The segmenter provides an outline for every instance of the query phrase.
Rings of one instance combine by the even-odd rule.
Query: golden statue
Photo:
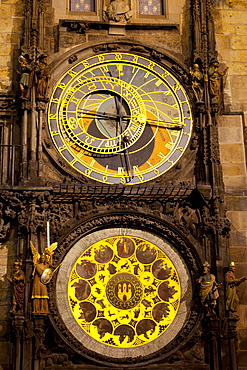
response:
[[[43,254],[40,255],[36,249],[30,240],[30,245],[32,252],[33,256],[34,272],[34,276],[32,292],[33,306],[33,313],[49,314],[48,301],[49,298],[46,284],[50,281],[54,272],[51,268],[52,264],[52,258],[54,251],[57,247],[57,242],[53,243],[50,247],[46,248]]]
[[[200,68],[198,64],[194,63],[192,67],[190,70],[192,84],[192,88],[197,102],[202,102],[203,97],[203,93],[202,82],[203,81],[202,74],[200,70]]]
[[[228,270],[225,275],[226,293],[226,311],[231,314],[235,314],[237,311],[239,303],[239,297],[238,286],[243,282],[247,280],[246,276],[240,277],[242,278],[236,279],[236,278],[234,273],[236,268],[234,262],[230,262],[228,269]]]
[[[206,260],[203,266],[203,272],[201,276],[200,276],[198,280],[199,286],[200,291],[199,292],[201,300],[201,304],[202,306],[206,311],[206,316],[212,316],[216,315],[215,309],[216,305],[217,298],[219,297],[218,287],[221,285],[217,284],[215,276],[212,274],[210,274],[210,266],[209,264]]]
[[[25,295],[26,279],[24,271],[22,269],[22,263],[20,262],[15,262],[14,265],[14,271],[11,277],[5,274],[5,278],[13,285],[13,307],[11,312],[14,313],[24,313],[24,299]]]

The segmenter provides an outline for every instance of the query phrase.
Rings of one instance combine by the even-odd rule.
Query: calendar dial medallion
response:
[[[109,184],[124,184],[133,185],[152,180],[171,169],[183,154],[190,140],[192,128],[192,120],[189,100],[183,87],[171,73],[159,64],[147,58],[130,53],[118,52],[111,52],[90,57],[78,63],[67,71],[55,86],[50,102],[48,112],[49,131],[56,148],[65,160],[78,172],[94,180]]]
[[[174,320],[179,309],[181,294],[181,283],[176,268],[164,251],[154,244],[142,238],[118,235],[113,237],[103,239],[89,246],[79,257],[74,264],[70,273],[68,285],[68,301],[71,312],[80,329],[88,336],[101,344],[115,348],[130,348],[139,347],[147,344],[164,334]]]
[[[190,273],[182,256],[174,245],[157,235],[145,230],[128,228],[123,233],[123,227],[117,227],[100,229],[76,239],[75,243],[68,248],[57,274],[55,293],[51,298],[57,306],[56,313],[58,330],[66,340],[78,353],[87,355],[91,358],[119,364],[126,364],[126,358],[132,359],[134,363],[145,361],[151,358],[157,360],[157,353],[178,337],[178,333],[186,327],[190,314],[192,298],[192,286]],[[78,238],[78,233],[73,234]]]

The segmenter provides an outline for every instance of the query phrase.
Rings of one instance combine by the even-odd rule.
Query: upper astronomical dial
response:
[[[190,140],[192,128],[192,121],[189,101],[183,88],[172,74],[158,64],[146,58],[129,53],[113,52],[97,55],[83,60],[66,72],[55,87],[49,106],[48,120],[50,133],[57,149],[70,165],[79,172],[95,180],[111,184],[121,183],[135,184],[148,181],[171,169],[184,152]]]

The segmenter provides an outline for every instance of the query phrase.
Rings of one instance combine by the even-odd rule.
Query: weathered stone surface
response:
[[[220,143],[221,161],[222,163],[226,162],[230,163],[237,162],[242,162],[245,160],[244,149],[243,145],[240,143],[231,143],[227,144],[223,143]]]
[[[246,16],[245,12],[234,10],[226,10],[222,9],[220,13],[221,13],[221,15],[222,23],[233,24],[237,25],[241,24],[245,25],[246,23]]]
[[[247,347],[247,329],[239,329],[238,334],[239,332],[239,349],[241,350],[245,350]]]
[[[225,143],[230,143],[228,144],[235,143],[242,143],[243,141],[243,131],[242,131],[240,126],[238,130],[237,131],[236,127],[224,128],[226,127],[222,128],[220,126],[219,131],[219,139],[222,144]]]
[[[238,163],[240,164],[234,163],[236,164],[225,164],[223,165],[224,169],[224,175],[227,176],[245,176],[246,174],[246,168],[245,163]]]
[[[236,25],[236,35],[247,35],[247,25]],[[234,35],[234,32],[233,33]]]
[[[247,351],[239,351],[238,354],[238,365],[239,370],[246,370],[247,358]]]
[[[237,187],[240,189],[246,189],[247,181],[245,176],[224,176],[224,167],[223,170],[224,183],[225,183],[226,190],[231,190],[231,191]]]
[[[234,50],[230,51],[230,56],[231,62],[234,61],[242,61],[244,63],[246,61],[247,57],[247,50]]]
[[[224,34],[226,35],[231,34],[235,34],[236,26],[232,24],[227,24],[217,23],[215,28],[216,32],[216,33],[220,34]]]
[[[222,49],[229,49],[230,47],[230,36],[226,35],[218,35],[216,40],[217,48],[221,50]]]
[[[0,342],[0,347],[1,359],[1,363],[4,364],[9,364],[10,362],[11,351],[11,347],[10,343],[2,342]]]
[[[231,256],[233,252],[234,254],[233,248],[234,246],[241,247],[246,247],[246,240],[247,236],[246,231],[238,231],[232,221],[232,229],[230,237],[230,245],[232,246],[231,249]],[[236,253],[237,255],[239,252],[239,250],[237,250]]]

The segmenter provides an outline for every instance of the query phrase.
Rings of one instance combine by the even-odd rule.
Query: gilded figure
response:
[[[26,277],[24,272],[22,269],[22,263],[20,262],[15,262],[14,265],[14,271],[11,277],[7,275],[5,275],[6,279],[13,285],[13,302],[12,313],[24,313],[24,301],[25,293],[26,281]]]
[[[209,80],[209,91],[212,102],[217,103],[218,103],[221,91],[221,84],[222,78],[226,73],[228,71],[228,67],[223,70],[224,71],[219,71],[219,63],[216,59],[212,59],[209,68],[208,72]]]
[[[47,99],[47,96],[48,84],[51,76],[49,67],[47,63],[47,56],[43,54],[38,58],[38,63],[35,71],[36,75],[36,98],[41,99]]]
[[[246,276],[241,277],[240,279],[236,279],[234,272],[235,272],[236,267],[234,262],[230,262],[228,269],[228,270],[225,275],[226,293],[226,311],[233,314],[236,312],[239,304],[239,293],[238,286],[243,282],[247,280]]]
[[[206,316],[212,316],[216,315],[215,309],[217,301],[217,299],[219,296],[218,290],[219,284],[217,284],[215,276],[212,274],[210,274],[210,266],[209,264],[206,260],[203,266],[203,272],[201,276],[200,276],[198,280],[199,286],[199,293],[201,300],[201,304],[203,308],[204,308],[206,312]]]
[[[45,249],[44,253],[40,255],[36,249],[30,240],[30,246],[32,251],[33,257],[34,270],[33,275],[34,275],[32,291],[33,309],[33,313],[49,314],[48,302],[49,298],[47,287],[46,285],[51,279],[47,279],[47,275],[52,276],[51,272],[52,272],[51,268],[53,260],[53,255],[54,251],[57,247],[57,242],[53,243],[50,247]]]
[[[200,68],[198,64],[194,63],[191,69],[190,70],[192,86],[192,89],[193,91],[197,102],[202,102],[203,96],[203,89],[202,80],[203,82],[202,74],[200,70]]]
[[[33,69],[32,65],[31,67],[31,62],[27,54],[25,56],[21,55],[18,60],[19,62],[19,68],[16,72],[20,75],[19,84],[21,92],[21,99],[28,100],[30,100],[30,88],[32,84],[33,74],[32,75]]]

